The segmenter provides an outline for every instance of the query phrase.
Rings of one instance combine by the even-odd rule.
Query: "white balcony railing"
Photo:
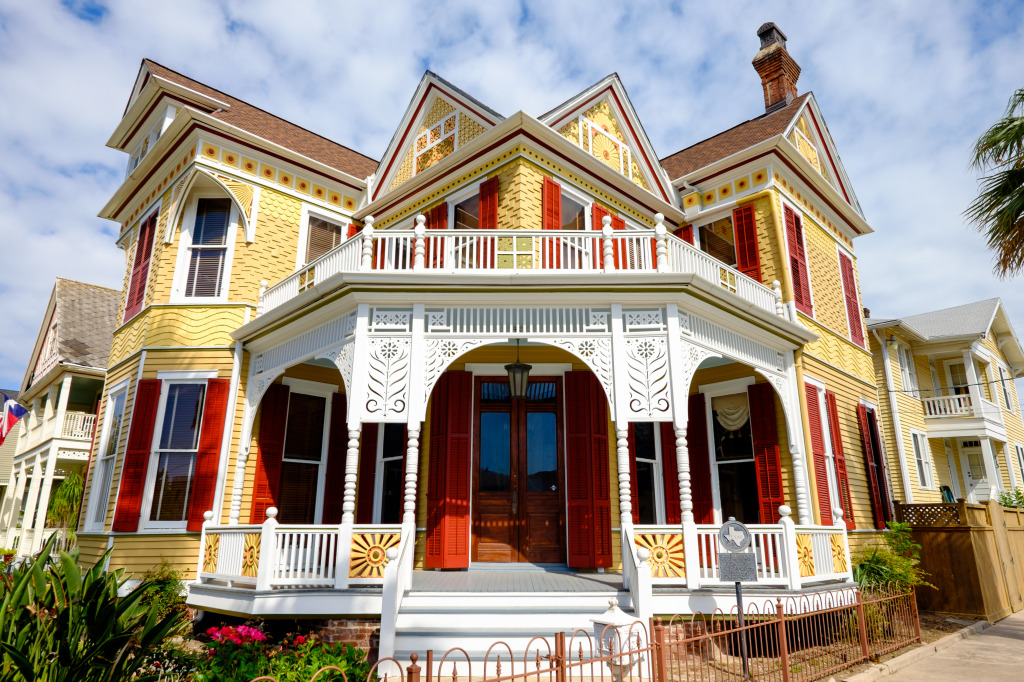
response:
[[[783,315],[780,290],[767,287],[678,238],[665,232],[660,223],[657,230],[596,230],[580,231],[459,229],[430,231],[421,228],[411,231],[374,231],[368,217],[368,227],[323,256],[273,286],[261,290],[258,309],[260,314],[270,311],[308,289],[339,273],[372,272],[410,272],[506,276],[563,273],[567,275],[655,272],[695,275],[738,296],[743,300],[767,312]]]
[[[96,421],[96,415],[82,412],[67,412],[65,414],[61,437],[69,439],[91,440],[92,438]]]
[[[923,399],[926,417],[934,418],[974,416],[974,410],[970,394],[956,395],[927,397]]]

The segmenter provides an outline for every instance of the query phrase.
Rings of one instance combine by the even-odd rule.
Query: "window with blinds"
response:
[[[307,264],[319,258],[339,245],[343,239],[343,230],[342,225],[311,215],[308,220],[308,231],[306,253],[306,260]]]
[[[231,205],[230,199],[198,199],[195,224],[189,247],[189,268],[185,286],[185,298],[212,298],[220,296],[223,284],[223,276],[227,252],[229,220]]]
[[[292,392],[290,395],[281,473],[279,509],[279,518],[282,523],[315,523],[318,481],[324,453],[324,424],[328,400],[324,397]]]
[[[191,487],[194,477],[206,383],[171,383],[166,393],[163,417],[158,445],[156,475],[150,514],[150,522],[185,522]]]
[[[700,249],[727,265],[732,266],[737,264],[735,237],[731,218],[727,217],[716,221],[708,225],[704,225],[699,228],[700,242]]]

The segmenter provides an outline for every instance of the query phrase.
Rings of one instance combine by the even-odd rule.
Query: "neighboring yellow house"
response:
[[[762,80],[766,113],[659,161],[618,76],[611,75],[538,118],[520,111],[505,118],[431,72],[425,74],[381,161],[370,159],[146,59],[110,145],[129,154],[128,176],[100,214],[120,224],[126,267],[121,318],[111,352],[79,542],[86,563],[113,547],[110,564],[139,574],[166,559],[190,580],[190,605],[225,614],[367,622],[379,626],[381,656],[522,631],[502,608],[550,628],[586,627],[613,597],[638,616],[731,607],[733,587],[720,580],[716,533],[729,516],[750,524],[759,582],[771,595],[851,590],[850,541],[885,525],[892,512],[876,379],[862,319],[854,240],[870,232],[813,94],[796,93],[799,70],[775,24],[765,24],[754,66]],[[509,631],[480,628],[506,622]]]
[[[878,386],[889,395],[882,403],[884,434],[891,456],[889,474],[893,483],[894,497],[905,504],[935,503],[963,498],[972,504],[998,498],[999,492],[1024,485],[1024,429],[1014,380],[1024,372],[1024,353],[1000,299],[992,299],[901,318],[867,320]]]

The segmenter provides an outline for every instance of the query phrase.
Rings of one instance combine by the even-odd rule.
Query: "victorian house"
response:
[[[380,654],[445,647],[448,637],[492,639],[545,629],[585,627],[612,599],[640,617],[732,606],[732,586],[719,580],[717,531],[730,516],[750,525],[760,595],[821,594],[851,589],[850,543],[892,518],[876,381],[861,312],[854,241],[871,232],[813,94],[797,92],[799,69],[775,24],[764,25],[754,66],[763,87],[765,110],[746,122],[666,157],[657,155],[619,78],[613,74],[543,114],[499,113],[431,72],[425,73],[381,159],[369,158],[151,61],[143,61],[122,119],[108,143],[129,156],[126,180],[100,214],[120,224],[126,276],[97,428],[99,458],[90,471],[80,543],[84,562],[112,547],[111,565],[139,573],[166,558],[192,580],[188,602],[198,609],[226,614],[356,621],[380,627]]]

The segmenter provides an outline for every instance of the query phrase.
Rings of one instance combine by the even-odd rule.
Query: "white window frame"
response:
[[[918,478],[918,487],[923,490],[933,491],[937,489],[934,464],[927,435],[925,432],[915,429],[910,429],[912,444],[914,450],[915,468]]]
[[[296,272],[309,264],[305,259],[309,236],[309,217],[314,217],[338,225],[342,227],[342,236],[339,246],[348,240],[347,234],[351,224],[351,219],[341,217],[336,214],[330,213],[304,203],[302,208],[295,268]]]
[[[1000,388],[1003,394],[1003,406],[1006,411],[1011,413],[1015,413],[1014,405],[1013,392],[1011,388],[1012,382],[1010,372],[999,362],[994,363],[998,377]]]
[[[788,201],[784,198],[781,199],[782,211],[780,218],[783,224],[782,228],[786,243],[786,250],[784,254],[786,269],[791,267],[788,251],[788,242],[789,236],[784,223],[785,217],[785,209],[787,206],[800,218],[802,229],[801,229],[804,252],[807,261],[808,279],[808,288],[811,298],[810,306],[814,314],[809,316],[812,319],[816,319],[817,306],[815,304],[814,283],[810,275],[810,263],[809,252],[807,248],[806,227],[805,223],[808,217],[801,209]],[[794,310],[801,314],[808,315],[796,307],[795,297],[793,303]],[[790,277],[792,281],[792,272],[790,272]]]
[[[1012,483],[1015,488],[1024,484],[1024,445],[1019,442],[1014,442],[1014,449],[1016,465]]]
[[[909,346],[897,340],[896,345],[897,362],[899,367],[902,387],[904,394],[912,397],[919,398],[920,394],[919,384],[914,363],[914,356]]]
[[[111,387],[108,392],[104,414],[104,425],[99,442],[99,446],[96,450],[97,455],[89,495],[90,499],[85,519],[85,528],[92,531],[102,532],[105,525],[107,513],[114,484],[113,471],[116,466],[121,436],[125,434],[125,413],[127,409],[127,392],[129,385],[129,379],[125,379]],[[120,395],[124,395],[125,403],[122,407],[122,416],[113,455],[107,456],[106,452],[111,438],[111,409]],[[110,480],[107,485],[107,490],[102,509],[104,517],[97,521],[93,517],[101,510],[97,506],[99,497],[102,493],[100,481],[104,478],[99,475],[101,466],[109,462],[110,469]]]
[[[662,453],[661,430],[659,422],[651,423],[653,437],[654,459],[643,457],[643,462],[654,462],[654,498],[655,518],[654,525],[662,525],[666,523],[667,514],[666,509],[665,488]],[[633,457],[639,462],[640,458],[636,457],[637,453],[633,452]]]
[[[711,399],[715,397],[743,393],[748,395],[748,409],[749,401],[748,387],[756,382],[755,377],[744,377],[744,378],[698,386],[698,392],[704,396],[705,402],[705,408],[707,443],[714,444],[713,416]],[[719,525],[723,522],[718,469],[719,464],[714,454],[714,449],[709,445],[708,451],[709,465],[711,473],[712,498],[714,522]],[[752,461],[756,462],[752,448],[752,456],[750,460],[730,460],[730,463]]]
[[[186,370],[158,372],[158,378],[161,382],[161,390],[150,449],[142,503],[141,528],[145,530],[165,531],[170,530],[186,530],[188,520],[176,521],[154,521],[150,519],[154,497],[160,449],[159,448],[167,400],[171,386],[185,384],[202,384],[204,388],[203,403],[201,414],[205,411],[208,389],[207,380],[218,376],[217,370]],[[202,432],[203,422],[201,417],[198,428],[197,451]],[[195,473],[193,470],[193,483]]]
[[[212,190],[196,190],[191,195],[181,223],[181,230],[171,296],[171,303],[205,304],[212,303],[227,303],[231,282],[231,273],[237,234],[239,227],[239,216],[236,202],[222,191]],[[230,209],[228,218],[227,235],[223,268],[221,278],[221,290],[217,296],[211,297],[185,296],[185,291],[191,259],[191,248],[198,208],[198,204],[201,199],[225,199],[229,201]]]
[[[177,110],[173,104],[167,104],[162,114],[157,114],[158,118],[148,130],[146,134],[137,142],[129,156],[125,175],[126,179],[138,167],[151,150],[177,114]],[[143,145],[148,142],[146,153],[141,153]]]
[[[953,365],[959,364],[964,366],[964,378],[968,385],[958,387],[968,389],[966,395],[970,395],[970,380],[966,372],[966,365],[962,357],[958,358],[948,359],[943,361],[943,367],[947,383],[946,387],[947,395],[955,395],[954,391],[958,386],[955,385],[952,378],[951,367]]]
[[[830,503],[833,510],[842,509],[844,513],[844,518],[848,518],[850,511],[843,508],[838,479],[832,442],[831,425],[829,421],[827,403],[825,395],[826,385],[821,381],[805,374],[804,379],[805,383],[814,387],[817,391],[819,411],[826,458],[826,470],[829,488]],[[835,523],[832,518],[829,523]]]
[[[313,461],[305,460],[286,459],[283,454],[287,446],[287,427],[291,404],[291,395],[296,393],[325,398],[325,407],[321,454],[318,466],[314,523],[318,524],[322,523],[323,503],[325,488],[325,481],[329,443],[331,417],[333,405],[333,398],[339,389],[338,385],[299,379],[286,376],[281,382],[290,388],[288,406],[285,417],[285,436],[282,442],[282,462],[296,463],[312,465]]]
[[[384,465],[386,461],[403,460],[407,453],[407,435],[404,439],[401,454],[397,457],[384,457],[385,432],[388,426],[393,424],[403,427],[403,434],[408,426],[400,422],[398,423],[378,423],[378,429],[375,462],[375,468],[372,519],[372,523],[377,524],[382,523],[381,518],[383,495],[383,483]],[[404,501],[404,469],[402,475],[402,497]],[[399,510],[399,524],[404,513],[404,508]]]
[[[453,154],[460,149],[459,136],[461,118],[466,115],[464,111],[445,98],[441,99],[453,107],[454,111],[445,116],[433,126],[416,135],[412,139],[412,177],[417,176],[417,158],[450,137],[454,140],[452,151],[449,155]],[[436,126],[442,126],[442,133],[436,142],[429,142],[429,131]],[[443,123],[454,115],[455,125],[452,132],[445,134],[443,130]],[[417,140],[425,135],[428,142],[424,149],[417,149]],[[427,172],[434,164],[423,171]]]

